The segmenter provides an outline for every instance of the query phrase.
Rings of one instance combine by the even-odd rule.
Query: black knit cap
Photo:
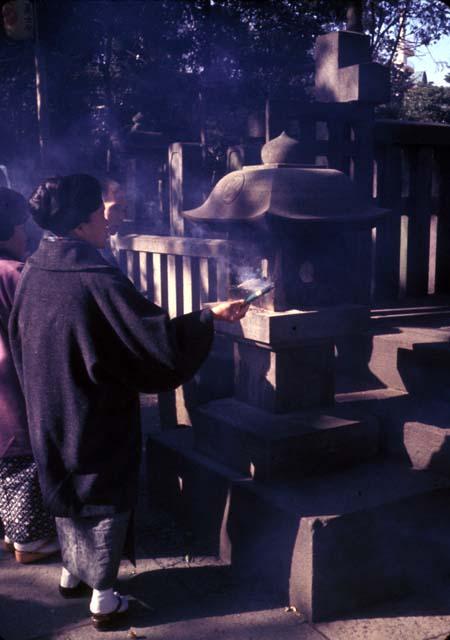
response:
[[[87,174],[74,174],[69,176],[48,178],[37,187],[29,201],[32,216],[37,224],[42,228],[50,231],[58,235],[64,235],[74,229],[80,224],[89,220],[91,214],[103,204],[101,186],[97,179]]]
[[[15,227],[24,223],[28,217],[29,213],[26,199],[20,193],[5,187],[0,187],[0,241],[7,241],[13,236]]]

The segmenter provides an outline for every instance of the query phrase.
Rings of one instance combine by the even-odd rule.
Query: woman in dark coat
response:
[[[26,244],[24,225],[28,217],[28,209],[26,201],[20,194],[8,188],[0,187],[0,519],[3,524],[5,535],[3,542],[4,549],[13,552],[18,562],[27,563],[42,559],[58,551],[54,521],[44,509],[38,482],[36,465],[33,459],[29,438],[24,399],[14,367],[8,342],[8,321],[13,303],[14,293],[22,270]]]
[[[213,336],[213,319],[238,320],[247,310],[240,302],[223,303],[212,309],[193,313],[170,320],[164,311],[141,296],[126,277],[102,258],[98,250],[105,245],[108,235],[100,184],[87,174],[48,179],[35,192],[30,201],[32,214],[37,224],[55,234],[43,239],[38,249],[25,266],[10,319],[10,338],[15,364],[24,390],[33,451],[36,458],[44,502],[55,516],[62,551],[63,565],[60,587],[62,595],[75,594],[80,580],[94,588],[90,606],[94,627],[112,626],[127,608],[127,600],[113,590],[131,512],[136,502],[141,444],[138,392],[154,393],[172,389],[186,381],[194,374],[208,354]]]

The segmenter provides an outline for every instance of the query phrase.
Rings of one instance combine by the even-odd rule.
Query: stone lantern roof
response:
[[[208,198],[200,207],[183,212],[183,216],[194,221],[221,222],[256,221],[267,214],[304,223],[330,222],[344,224],[360,223],[364,226],[374,226],[379,218],[388,211],[377,207],[371,201],[360,194],[354,182],[345,174],[337,170],[311,165],[297,164],[302,144],[284,133],[263,146],[261,156],[264,164],[244,167],[240,170],[229,173],[217,183]]]
[[[283,131],[279,136],[267,142],[261,149],[261,158],[264,164],[295,164],[297,165],[302,163],[301,156],[301,145],[299,141],[289,136]]]

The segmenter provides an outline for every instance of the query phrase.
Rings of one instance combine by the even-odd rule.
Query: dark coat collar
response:
[[[49,271],[78,271],[112,269],[111,265],[106,262],[96,248],[84,241],[70,238],[56,238],[51,237],[42,239],[36,252],[29,258],[28,263],[30,266]]]

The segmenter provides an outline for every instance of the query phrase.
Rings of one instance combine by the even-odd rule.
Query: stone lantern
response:
[[[387,212],[375,206],[359,192],[353,181],[345,174],[334,169],[299,163],[302,144],[283,133],[263,146],[261,154],[263,164],[244,167],[227,175],[219,181],[204,204],[197,208],[183,213],[185,217],[214,231],[221,230],[242,247],[234,262],[233,279],[238,286],[246,275],[262,276],[275,283],[273,294],[262,299],[257,305],[277,311],[366,303],[370,294],[370,276],[358,263],[358,235],[375,226]]]
[[[305,148],[284,134],[264,145],[261,165],[246,166],[223,177],[202,206],[182,212],[207,237],[223,236],[239,247],[232,259],[232,295],[241,296],[252,289],[255,277],[274,282],[273,294],[259,299],[239,324],[216,323],[216,351],[198,381],[206,390],[191,411],[192,429],[175,429],[154,437],[150,450],[151,490],[184,514],[190,530],[207,549],[232,566],[234,572],[271,593],[275,591],[312,621],[330,619],[407,591],[413,582],[423,586],[422,573],[415,570],[417,552],[410,539],[411,506],[431,500],[420,484],[424,476],[406,474],[403,465],[394,465],[398,476],[390,475],[384,460],[378,460],[381,441],[377,420],[347,402],[334,404],[335,351],[341,337],[363,331],[369,318],[371,231],[388,213],[374,206],[371,198],[373,158],[373,105],[386,99],[388,70],[370,61],[369,38],[359,33],[344,32],[321,35],[316,44],[316,102],[297,112]],[[340,171],[300,163],[324,152],[332,164],[353,171],[355,182]],[[416,514],[420,541],[428,517]],[[327,139],[315,136],[318,124],[326,125]],[[214,381],[230,379],[229,388],[214,389]],[[233,375],[226,376],[227,357]],[[266,131],[273,130],[268,117]],[[367,565],[372,577],[367,581]]]
[[[307,407],[327,405],[334,403],[334,356],[336,338],[362,329],[367,322],[370,276],[359,265],[358,235],[375,226],[388,211],[377,207],[362,195],[348,176],[337,170],[298,163],[302,145],[283,133],[263,146],[261,154],[263,164],[247,167],[229,174],[219,181],[204,204],[182,214],[188,219],[204,226],[205,232],[221,230],[239,248],[232,262],[232,296],[241,297],[251,292],[255,282],[273,282],[275,286],[272,292],[255,303],[238,326],[218,322],[218,332],[235,337],[234,362],[235,398],[271,412],[283,413]]]

